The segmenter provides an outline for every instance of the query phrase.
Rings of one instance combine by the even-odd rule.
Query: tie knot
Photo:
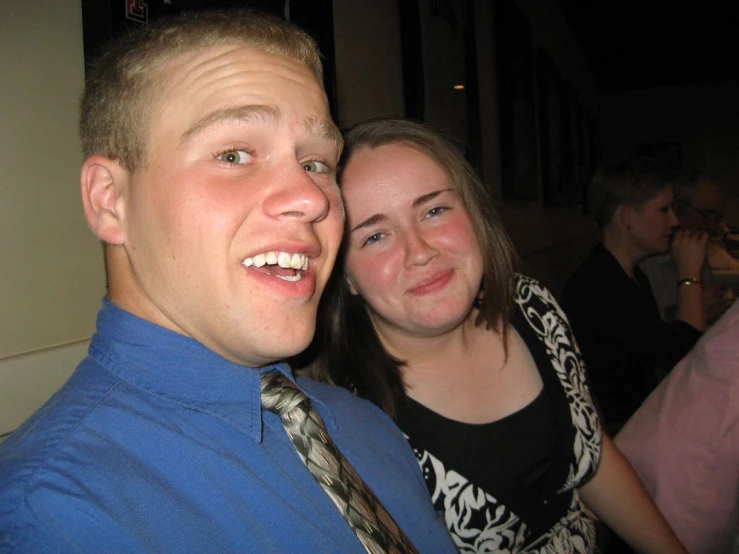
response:
[[[300,405],[308,402],[306,396],[298,389],[296,385],[282,374],[276,371],[266,373],[261,376],[261,403],[264,408],[277,414],[281,417],[286,414],[290,413],[293,409]]]

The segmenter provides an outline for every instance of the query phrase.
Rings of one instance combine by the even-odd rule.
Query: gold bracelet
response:
[[[701,279],[696,277],[691,277],[693,278],[686,278],[678,280],[677,283],[678,287],[682,285],[692,285],[694,284],[701,285]]]

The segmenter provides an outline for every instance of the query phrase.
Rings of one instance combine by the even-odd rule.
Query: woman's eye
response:
[[[379,242],[383,237],[383,233],[377,233],[373,234],[366,238],[362,245],[363,246],[365,246]]]
[[[225,151],[217,155],[217,159],[224,162],[231,164],[237,165],[244,164],[248,162],[250,157],[248,153],[244,151],[240,150],[233,149],[231,150]]]
[[[315,160],[309,160],[302,163],[303,168],[306,172],[325,173],[331,171],[328,165],[322,162]]]
[[[429,210],[427,213],[428,216],[433,217],[438,216],[445,212],[449,209],[448,207],[440,206],[439,207],[435,207]]]

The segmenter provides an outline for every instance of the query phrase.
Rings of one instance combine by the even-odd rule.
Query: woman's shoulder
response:
[[[517,273],[514,300],[518,312],[523,315],[525,320],[531,324],[531,318],[552,320],[552,324],[556,321],[558,325],[563,325],[568,328],[570,324],[567,316],[552,292],[544,285],[539,281],[531,277]]]
[[[547,304],[558,306],[557,302],[551,291],[537,279],[518,273],[515,277],[514,300],[519,305],[529,303],[535,300],[541,301]]]

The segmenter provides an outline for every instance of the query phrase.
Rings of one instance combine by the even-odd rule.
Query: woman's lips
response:
[[[423,295],[435,292],[446,286],[453,276],[453,270],[448,270],[436,274],[430,278],[425,280],[411,288],[408,292],[413,295]]]

